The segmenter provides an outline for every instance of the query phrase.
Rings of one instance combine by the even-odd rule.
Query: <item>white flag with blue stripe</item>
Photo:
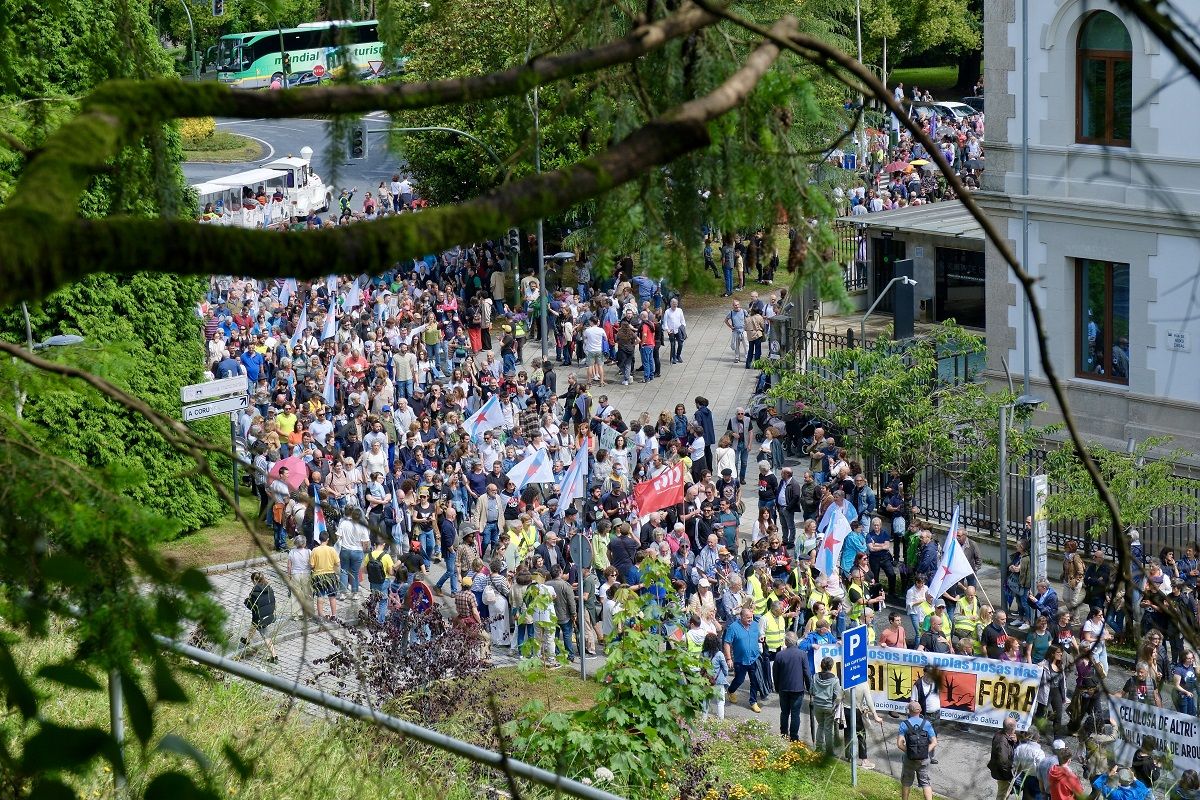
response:
[[[307,307],[301,309],[302,310],[294,331],[289,342],[289,351],[294,351],[307,325]]]
[[[559,498],[558,515],[562,516],[569,505],[574,499],[583,499],[586,495],[586,475],[588,463],[588,450],[587,446],[581,446],[578,450],[568,469],[564,472],[559,490]]]
[[[331,409],[336,405],[336,386],[335,384],[336,370],[335,364],[332,359],[327,367],[327,373],[322,396],[326,405]]]
[[[321,334],[321,341],[335,337],[337,326],[337,321],[334,307],[331,303],[329,310],[326,312],[326,316]]]
[[[553,483],[555,479],[552,460],[544,448],[536,451],[512,467],[506,474],[509,479],[513,481],[516,486],[516,491],[520,492],[525,486],[531,483]]]
[[[498,394],[494,394],[481,407],[464,422],[463,427],[470,438],[474,439],[489,430],[504,426],[507,420],[501,408]]]
[[[929,591],[934,600],[938,599],[943,593],[968,576],[973,575],[974,571],[963,549],[959,544],[956,537],[959,525],[959,506],[956,505],[953,514],[946,540],[941,561],[934,575],[929,581]]]

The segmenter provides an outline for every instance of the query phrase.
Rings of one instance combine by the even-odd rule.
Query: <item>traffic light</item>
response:
[[[215,17],[223,16],[225,12],[225,4],[224,0],[212,0],[212,15]]]
[[[363,159],[367,158],[367,132],[365,123],[361,123],[351,132],[350,155],[352,159]]]
[[[520,250],[520,236],[518,228],[510,228],[508,232],[507,245],[510,249],[516,250]]]

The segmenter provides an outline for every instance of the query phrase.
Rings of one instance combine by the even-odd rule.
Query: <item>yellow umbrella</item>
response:
[[[931,163],[927,160],[923,159],[915,159],[908,163],[914,166],[923,166]]]

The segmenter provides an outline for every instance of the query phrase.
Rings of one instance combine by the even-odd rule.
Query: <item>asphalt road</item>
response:
[[[386,150],[386,136],[372,135],[368,141],[368,158],[356,161],[344,157],[335,164],[329,158],[331,123],[325,119],[271,119],[241,120],[218,118],[217,125],[222,129],[256,139],[265,146],[264,157],[254,162],[234,163],[184,163],[183,169],[188,182],[192,184],[251,169],[275,159],[291,155],[297,157],[304,146],[313,148],[312,168],[325,182],[338,188],[358,188],[363,192],[375,189],[381,180],[390,180],[395,171],[403,171],[402,159]],[[367,116],[371,128],[383,128],[389,123],[385,114]]]

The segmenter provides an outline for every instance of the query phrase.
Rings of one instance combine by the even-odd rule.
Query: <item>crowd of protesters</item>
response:
[[[295,597],[294,612],[339,618],[339,601],[376,620],[442,593],[456,625],[477,634],[484,659],[492,647],[533,648],[548,667],[597,653],[617,631],[622,590],[673,599],[679,644],[709,661],[714,689],[705,711],[721,717],[745,685],[751,711],[778,694],[781,734],[797,740],[805,696],[817,748],[832,754],[843,724],[856,714],[859,756],[869,769],[865,721],[879,721],[866,690],[851,708],[831,664],[813,657],[850,625],[866,624],[872,645],[1040,664],[1038,713],[1049,736],[1078,735],[1088,775],[1114,787],[1154,784],[1155,742],[1130,776],[1107,770],[1113,724],[1103,689],[1109,641],[1127,628],[1109,608],[1113,567],[1099,549],[1085,561],[1070,545],[1063,563],[1063,598],[1044,580],[1031,585],[1027,537],[1013,548],[999,608],[983,595],[973,575],[935,599],[927,589],[942,555],[902,476],[893,472],[878,491],[835,434],[739,409],[721,425],[704,397],[653,412],[615,409],[604,392],[610,380],[650,382],[685,359],[687,319],[678,301],[649,278],[616,270],[608,280],[594,280],[583,256],[576,285],[549,295],[548,358],[530,357],[543,293],[531,273],[514,286],[507,254],[487,242],[402,264],[375,279],[338,277],[298,283],[214,277],[204,313],[211,375],[246,376],[251,398],[238,424],[252,457],[261,518],[274,529]],[[1177,619],[1196,619],[1197,548],[1148,559],[1136,544],[1143,645],[1123,696],[1196,715],[1196,655],[1184,645]],[[993,743],[992,774],[1000,783],[1018,779],[1025,797],[1048,797],[1073,753],[1058,742],[1041,758],[1036,729],[1019,736],[1007,726]],[[940,700],[935,670],[914,684],[909,718],[902,723],[896,746],[905,752],[904,784],[930,791],[927,765],[936,763]],[[783,295],[753,296],[726,313],[734,365],[752,367]],[[681,464],[685,478],[684,502],[646,516],[633,504],[632,488]],[[825,575],[814,564],[818,524],[829,513],[842,513],[851,525],[836,569]],[[562,478],[580,448],[588,452],[584,497],[559,505]],[[264,640],[276,605],[265,580],[255,579],[254,628]],[[721,268],[755,248],[755,265],[773,265],[760,241],[724,243]],[[513,468],[543,452],[554,480],[525,484]],[[495,396],[503,421],[472,437],[463,426]],[[593,564],[574,564],[566,543],[579,534],[589,542]],[[670,586],[647,583],[643,577],[652,558],[668,569]],[[960,529],[957,540],[976,570],[982,561],[968,535]],[[757,514],[746,515],[747,492],[757,500]]]

